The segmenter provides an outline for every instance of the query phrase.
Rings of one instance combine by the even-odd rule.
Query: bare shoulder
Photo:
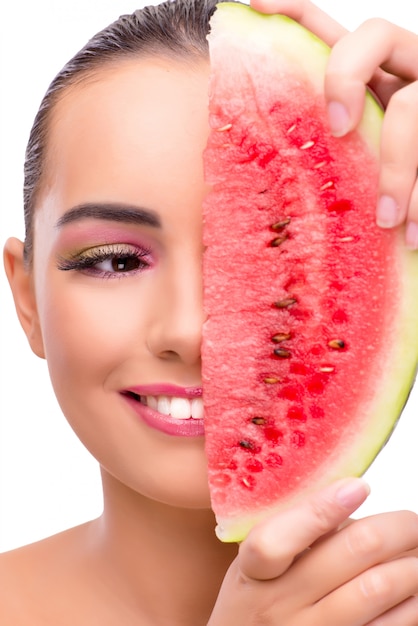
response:
[[[80,581],[85,573],[84,569],[86,538],[90,531],[90,522],[32,544],[0,554],[0,624],[12,624],[16,626],[33,626],[53,624],[53,620],[57,619],[56,623],[65,624],[58,619],[60,613],[66,611],[71,613],[69,598],[72,598],[71,605],[79,597]]]

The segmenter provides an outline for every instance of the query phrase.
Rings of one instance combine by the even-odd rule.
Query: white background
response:
[[[32,355],[16,319],[2,269],[0,277],[0,551],[39,539],[98,515],[101,511],[101,492],[97,465],[77,440],[63,418],[51,390],[45,363]],[[21,199],[23,153],[30,127],[41,98],[50,81],[63,65],[85,42],[90,36],[123,13],[130,12],[146,4],[140,0],[74,0],[67,2],[52,0],[20,0],[20,2],[2,2],[0,10],[0,22],[2,26],[0,91],[1,95],[0,246],[10,234],[24,238]],[[362,513],[401,508],[418,509],[416,478],[418,474],[418,390],[415,389],[394,436],[366,476],[372,487],[371,499],[362,509]],[[334,0],[317,0],[317,4],[351,30],[368,17],[382,16],[418,33],[418,17],[410,0],[346,2]]]

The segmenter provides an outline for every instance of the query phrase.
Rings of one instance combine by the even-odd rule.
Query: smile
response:
[[[203,401],[201,397],[190,399],[182,397],[173,397],[165,395],[154,396],[152,395],[140,395],[130,391],[126,393],[135,400],[163,415],[169,416],[177,420],[186,420],[190,419],[199,420],[203,420]]]
[[[132,387],[125,389],[121,393],[139,419],[149,427],[164,434],[179,437],[204,437],[204,411],[201,387],[182,387],[175,385],[163,383]]]

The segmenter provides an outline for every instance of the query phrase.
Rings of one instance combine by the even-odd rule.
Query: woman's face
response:
[[[129,60],[68,91],[56,107],[51,124],[45,189],[37,208],[34,244],[34,288],[44,351],[59,404],[78,436],[108,472],[140,493],[168,503],[199,507],[208,505],[206,469],[203,441],[200,359],[202,316],[202,201],[207,190],[203,181],[202,154],[207,138],[208,67],[203,63],[198,67],[159,59]]]

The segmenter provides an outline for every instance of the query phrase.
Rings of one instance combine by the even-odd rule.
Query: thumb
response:
[[[248,579],[268,580],[278,577],[289,568],[296,556],[311,546],[318,539],[336,528],[365,501],[370,491],[369,486],[360,478],[350,478],[341,480],[297,502],[292,506],[278,512],[253,528],[245,540],[240,544],[238,561],[242,575]]]

